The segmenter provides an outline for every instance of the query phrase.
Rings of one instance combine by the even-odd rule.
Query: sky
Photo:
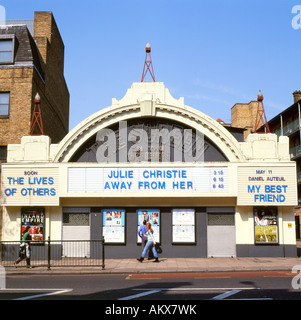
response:
[[[184,97],[185,104],[201,111],[216,120],[220,118],[227,123],[231,123],[231,107],[236,103],[247,103],[256,99],[259,90],[263,92],[265,112],[268,120],[272,118],[293,104],[293,92],[301,89],[301,30],[293,27],[292,21],[301,23],[301,20],[297,20],[299,12],[292,12],[295,6],[301,5],[301,0],[147,0],[41,0],[0,0],[0,4],[5,8],[6,20],[34,19],[34,11],[52,11],[65,45],[65,78],[70,94],[70,130],[90,115],[112,104],[112,98],[122,99],[134,81],[140,83],[145,59],[145,46],[148,41],[151,45],[151,53],[156,81],[163,82],[174,98]],[[152,81],[149,75],[144,81]]]

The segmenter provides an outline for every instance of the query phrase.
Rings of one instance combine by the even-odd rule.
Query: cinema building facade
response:
[[[2,165],[2,171],[3,241],[18,241],[25,224],[30,224],[34,240],[48,239],[57,240],[95,240],[105,238],[107,258],[137,258],[141,252],[140,241],[137,231],[143,220],[151,221],[156,239],[163,248],[162,257],[244,257],[255,256],[296,257],[296,245],[294,209],[297,203],[296,176],[296,164],[290,160],[288,138],[284,136],[278,137],[274,134],[250,134],[245,142],[240,142],[223,126],[205,114],[184,104],[183,98],[174,99],[162,82],[134,83],[121,100],[113,99],[112,105],[87,118],[76,127],[58,144],[52,144],[48,136],[24,136],[20,145],[8,145],[8,162]],[[77,254],[90,255],[86,252]]]

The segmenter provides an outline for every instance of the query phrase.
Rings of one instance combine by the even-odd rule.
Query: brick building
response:
[[[34,98],[38,92],[39,96],[44,130],[44,134],[50,137],[53,143],[58,143],[69,132],[69,93],[64,76],[64,44],[54,18],[51,12],[35,12],[34,20],[16,21],[6,21],[5,25],[0,25],[0,163],[6,162],[8,144],[20,143],[22,136],[28,135],[34,106]]]
[[[244,135],[244,139],[253,131],[255,127],[256,117],[258,106],[258,101],[251,101],[248,103],[236,103],[231,109],[231,126],[245,129]]]

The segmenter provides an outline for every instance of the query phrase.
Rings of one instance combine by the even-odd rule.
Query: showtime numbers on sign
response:
[[[212,173],[212,189],[215,190],[223,190],[224,188],[224,182],[225,180],[224,175],[224,171],[222,170],[213,170]]]

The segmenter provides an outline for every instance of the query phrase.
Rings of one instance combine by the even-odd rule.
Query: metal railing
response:
[[[103,237],[101,240],[51,240],[48,237],[48,240],[35,242],[31,242],[30,247],[30,267],[46,267],[49,269],[52,267],[76,267],[80,266],[99,267],[105,270],[105,242]],[[4,267],[10,267],[15,266],[15,262],[19,257],[21,241],[0,241],[0,265]],[[26,258],[23,254],[23,259],[17,266],[27,266]]]
[[[283,127],[283,133],[284,135],[288,135],[298,129],[299,129],[299,119],[296,119],[288,123],[284,126]]]
[[[289,150],[291,157],[291,158],[296,156],[300,154],[301,152],[301,147],[300,145],[296,145],[296,146],[290,148]]]

